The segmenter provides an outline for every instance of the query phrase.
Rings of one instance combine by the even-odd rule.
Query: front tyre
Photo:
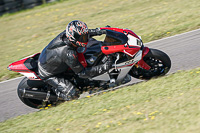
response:
[[[152,79],[150,78],[164,75],[170,70],[171,66],[171,61],[168,55],[165,53],[159,50],[155,49],[148,49],[150,50],[148,54],[143,57],[143,60],[151,67],[150,70],[146,70],[140,67],[137,67],[137,65],[133,66],[133,67],[129,73],[132,77],[145,80]]]

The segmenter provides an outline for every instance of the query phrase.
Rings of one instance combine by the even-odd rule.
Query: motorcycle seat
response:
[[[24,64],[27,68],[31,70],[36,69],[38,65],[37,66],[37,62],[33,59],[35,58],[28,58],[24,63]]]

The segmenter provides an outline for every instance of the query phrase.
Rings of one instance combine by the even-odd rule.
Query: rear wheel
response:
[[[147,80],[153,77],[161,76],[164,75],[170,70],[171,66],[171,61],[168,55],[165,53],[159,50],[154,49],[150,49],[149,53],[145,56],[143,58],[144,61],[151,67],[150,70],[146,70],[140,67],[134,66],[129,73],[131,76],[135,78]]]
[[[20,83],[18,86],[17,92],[18,94],[18,96],[22,102],[28,106],[33,108],[37,108],[37,109],[43,106],[47,106],[48,105],[43,105],[42,106],[43,102],[42,100],[39,100],[27,98],[22,97],[19,90],[21,88],[29,89],[30,90],[34,89],[34,90],[38,89],[40,90],[44,88],[45,86],[44,82],[35,80],[29,80],[28,78],[24,78]]]

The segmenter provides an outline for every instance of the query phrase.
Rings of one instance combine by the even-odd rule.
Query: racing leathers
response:
[[[107,62],[105,64],[97,66],[89,67],[84,68],[80,62],[79,62],[76,50],[77,46],[76,48],[66,37],[66,33],[64,30],[45,47],[40,55],[38,63],[38,68],[40,76],[45,82],[52,86],[57,95],[65,100],[69,100],[73,99],[77,97],[77,90],[75,86],[68,80],[58,76],[56,76],[67,71],[70,69],[81,78],[88,78],[102,74],[106,72],[112,67],[112,63],[111,58],[108,58]],[[102,31],[98,29],[90,29],[89,32],[90,37],[97,35],[100,35],[105,33],[105,31]]]

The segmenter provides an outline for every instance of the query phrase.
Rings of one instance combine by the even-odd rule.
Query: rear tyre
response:
[[[45,87],[45,86],[44,82],[40,81],[30,80],[28,78],[24,78],[20,83],[18,86],[17,92],[18,96],[23,103],[30,107],[38,109],[39,108],[42,106],[43,102],[42,100],[39,100],[27,98],[22,97],[19,90],[20,88],[31,89],[29,90],[34,89],[41,89]],[[46,104],[45,106],[47,106]]]
[[[134,66],[129,73],[132,77],[145,80],[152,79],[150,78],[164,75],[170,70],[171,66],[171,61],[168,55],[165,53],[159,50],[154,49],[150,49],[149,53],[145,56],[144,55],[143,59],[151,68],[150,70],[146,70],[142,68]]]

